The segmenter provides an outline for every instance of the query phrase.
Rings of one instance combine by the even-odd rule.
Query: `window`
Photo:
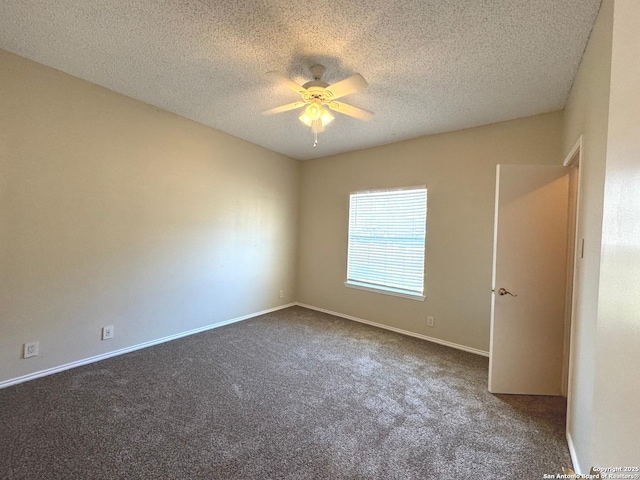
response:
[[[427,191],[424,186],[404,189],[357,192],[350,194],[347,276],[346,286],[406,297],[424,301],[424,271]]]

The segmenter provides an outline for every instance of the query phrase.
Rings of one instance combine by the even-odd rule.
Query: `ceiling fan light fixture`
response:
[[[306,125],[313,128],[313,124],[318,121],[322,128],[330,123],[335,118],[333,114],[325,108],[315,103],[312,103],[306,107],[302,114],[299,116],[299,120]]]
[[[335,118],[333,114],[328,110],[326,108],[322,108],[320,119],[323,125],[325,126],[332,122]]]
[[[312,103],[307,106],[303,112],[299,117],[300,121],[308,126],[311,126],[312,122],[319,119],[321,115],[323,109],[317,103]]]
[[[303,123],[308,126],[311,126],[312,120],[305,110],[299,117],[299,120]]]

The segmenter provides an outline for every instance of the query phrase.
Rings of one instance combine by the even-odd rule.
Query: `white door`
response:
[[[566,285],[569,167],[521,165],[498,165],[497,170],[491,322],[491,334],[489,376],[489,392],[496,393],[561,395]]]

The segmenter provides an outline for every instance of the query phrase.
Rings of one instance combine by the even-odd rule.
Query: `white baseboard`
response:
[[[350,320],[366,324],[380,328],[396,332],[401,334],[418,338],[424,340],[472,353],[483,356],[489,357],[489,352],[462,345],[409,331],[404,330],[386,325],[363,319],[321,308],[298,302],[296,302],[296,305]]]
[[[400,329],[386,325],[324,309],[298,302],[294,302],[243,316],[164,337],[128,347],[42,370],[18,377],[13,378],[0,382],[0,389],[60,372],[70,369],[134,351],[180,338],[227,325],[283,309],[296,305],[350,320],[370,325],[454,348],[483,356],[489,356],[488,352],[447,341]],[[571,442],[569,442],[573,463],[577,466]]]
[[[567,429],[566,437],[571,458],[573,466],[573,470],[578,474],[582,475],[583,474],[582,470],[579,465],[574,445],[571,435]]]
[[[294,302],[284,305],[227,320],[217,323],[160,338],[128,347],[72,362],[10,379],[0,382],[0,389],[35,379],[64,371],[70,369],[134,351],[180,338],[220,327],[286,308],[297,305]]]

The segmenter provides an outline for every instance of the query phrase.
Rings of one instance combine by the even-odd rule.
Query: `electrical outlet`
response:
[[[102,328],[102,340],[105,340],[110,339],[114,337],[114,327],[113,325],[109,325]]]
[[[278,297],[281,298],[285,297],[284,296],[284,292],[281,288],[278,293]]]
[[[432,327],[434,327],[435,321],[434,317],[432,316],[427,316],[427,326]]]
[[[29,343],[25,343],[24,346],[23,356],[25,359],[30,357],[37,356],[39,353],[39,342],[31,342]]]

